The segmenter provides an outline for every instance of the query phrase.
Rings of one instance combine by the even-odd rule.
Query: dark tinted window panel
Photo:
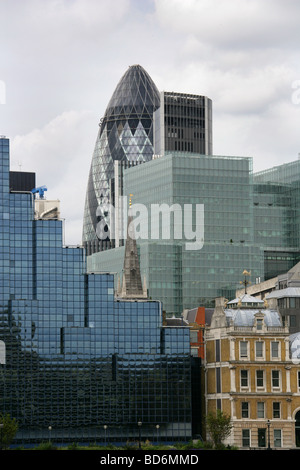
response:
[[[30,191],[35,188],[35,173],[25,172],[18,172],[10,171],[10,190],[13,191]]]

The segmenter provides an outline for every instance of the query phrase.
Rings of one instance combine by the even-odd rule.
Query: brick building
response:
[[[216,298],[216,305],[210,326],[206,330],[206,357],[205,361],[206,377],[206,414],[219,409],[232,417],[232,431],[227,443],[236,445],[240,448],[293,448],[299,446],[300,420],[300,384],[299,349],[300,340],[298,334],[290,337],[288,327],[283,325],[279,312],[265,301],[244,294],[229,303],[225,298]]]

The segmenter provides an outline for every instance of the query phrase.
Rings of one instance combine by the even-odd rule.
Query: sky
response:
[[[11,158],[11,170],[36,172],[37,185],[47,185],[46,199],[59,199],[61,203],[61,214],[65,221],[65,244],[76,245],[81,243],[83,212],[88,175],[101,117],[118,82],[130,65],[139,64],[148,72],[160,90],[206,95],[213,100],[213,154],[218,155],[253,157],[253,171],[258,171],[298,159],[300,148],[300,0],[0,0],[0,134],[10,138]]]

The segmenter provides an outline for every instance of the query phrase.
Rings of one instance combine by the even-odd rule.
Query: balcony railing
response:
[[[243,332],[264,333],[288,333],[288,328],[285,327],[271,326],[266,327],[266,326],[262,329],[258,329],[254,326],[234,326],[233,329],[237,332]]]

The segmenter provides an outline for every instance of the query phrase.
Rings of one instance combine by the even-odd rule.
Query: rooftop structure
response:
[[[241,296],[241,297],[234,299],[226,304],[226,308],[224,310],[228,325],[231,324],[238,327],[253,327],[256,321],[258,316],[262,317],[266,327],[282,327],[282,322],[280,316],[276,308],[270,309],[266,301],[265,302],[261,300],[246,294]]]
[[[283,324],[288,326],[290,333],[294,334],[300,330],[300,264],[299,262],[285,273],[280,274],[270,280],[247,286],[247,291],[257,299],[260,298],[269,304],[273,303],[279,311],[282,318]],[[242,296],[243,290],[240,289],[235,292],[238,297]]]
[[[212,144],[212,102],[209,98],[199,95],[170,92],[165,91],[160,93],[160,108],[154,112],[154,154],[163,156],[166,153],[177,151],[182,151],[208,155],[213,155]]]

